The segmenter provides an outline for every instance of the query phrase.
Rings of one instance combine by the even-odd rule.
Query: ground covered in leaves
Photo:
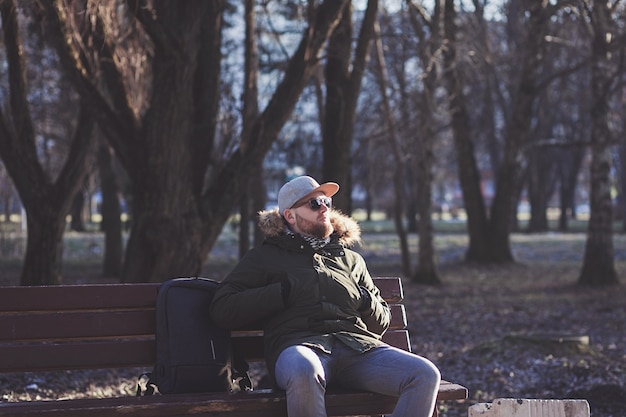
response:
[[[468,386],[471,398],[459,404],[443,404],[448,408],[445,416],[467,416],[467,406],[479,402],[491,402],[497,398],[535,398],[548,399],[583,398],[588,400],[594,417],[626,417],[626,291],[625,287],[598,289],[580,288],[575,283],[577,268],[541,263],[492,268],[459,265],[441,268],[447,276],[457,275],[460,281],[437,288],[406,284],[409,323],[415,351],[435,361],[442,371],[443,378]]]
[[[464,236],[437,236],[436,241],[442,285],[434,287],[415,284],[404,278],[405,301],[414,351],[434,361],[440,367],[444,379],[469,387],[470,397],[467,401],[440,403],[440,417],[466,417],[469,405],[481,402],[491,402],[497,398],[533,398],[548,399],[583,398],[589,401],[593,417],[625,417],[626,410],[626,238],[620,235],[615,238],[616,262],[621,286],[594,289],[576,285],[584,247],[584,234],[551,234],[547,235],[516,235],[511,239],[517,263],[508,265],[488,266],[469,265],[461,261],[467,243]],[[3,401],[134,395],[138,376],[143,369],[0,375],[0,392]],[[359,249],[368,261],[373,275],[397,275],[399,265],[394,235],[365,236],[366,245]],[[231,253],[227,246],[217,246],[207,266],[207,276],[235,261],[224,261],[224,253]],[[92,270],[81,262],[80,273],[67,280],[84,281],[86,275],[97,281],[97,266]]]

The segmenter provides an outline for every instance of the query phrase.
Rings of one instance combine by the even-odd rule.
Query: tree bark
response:
[[[559,165],[559,181],[560,185],[559,196],[560,205],[559,228],[560,231],[568,231],[568,217],[574,218],[576,214],[575,199],[575,193],[578,176],[584,152],[580,149],[570,149],[560,158]]]
[[[528,192],[530,207],[530,218],[528,224],[527,231],[533,233],[549,231],[549,225],[547,213],[549,200],[556,187],[557,175],[557,167],[555,163],[559,161],[555,149],[547,149],[538,149],[528,154],[529,161],[528,176]]]
[[[520,68],[520,77],[514,88],[511,114],[505,130],[505,147],[501,165],[498,170],[495,196],[491,208],[489,243],[489,251],[492,261],[501,262],[510,262],[514,260],[510,245],[511,219],[516,209],[517,197],[521,189],[525,160],[523,153],[523,148],[527,141],[529,135],[533,113],[533,104],[537,96],[538,90],[536,84],[537,72],[541,65],[541,51],[547,24],[550,14],[545,6],[538,2],[524,3],[529,16],[524,43],[526,48],[523,52]]]
[[[132,140],[128,142],[124,160],[132,163],[127,167],[133,186],[132,228],[128,242],[122,280],[128,282],[151,280],[161,281],[177,276],[195,275],[200,271],[206,254],[203,250],[203,215],[195,196],[201,191],[205,165],[215,133],[208,127],[215,127],[216,111],[218,104],[219,57],[215,53],[221,44],[223,1],[199,3],[194,2],[156,3],[158,20],[146,15],[149,11],[143,8],[136,10],[137,16],[154,41],[154,54],[152,64],[153,86],[148,108],[137,130],[131,131]],[[199,24],[198,18],[206,19],[204,25]],[[206,111],[202,120],[201,111]]]
[[[401,145],[387,92],[389,81],[384,57],[382,40],[380,36],[380,29],[376,21],[375,26],[376,39],[374,52],[376,59],[378,84],[381,92],[384,121],[388,128],[389,142],[395,164],[393,175],[393,190],[394,200],[392,209],[394,223],[400,246],[402,263],[402,271],[405,277],[411,276],[411,267],[410,254],[408,242],[408,234],[404,225],[405,200],[404,193],[404,178],[405,168],[404,155],[401,149]]]
[[[101,208],[102,216],[102,230],[104,233],[105,243],[103,261],[103,275],[111,277],[119,277],[122,271],[123,245],[121,213],[121,208],[119,198],[119,189],[113,165],[113,160],[114,156],[112,148],[106,143],[100,143],[98,151],[98,165],[100,176],[102,199],[102,204]]]
[[[258,52],[256,34],[256,17],[254,9],[255,0],[245,0],[245,50],[244,79],[243,106],[242,135],[244,142],[248,141],[252,125],[258,116],[258,90],[257,86],[258,74]],[[256,220],[258,218],[251,213],[264,208],[255,206],[257,210],[252,210],[253,204],[260,203],[256,197],[255,189],[263,179],[262,162],[258,167],[242,196],[240,206],[239,257],[243,257],[250,247],[250,229],[252,219]]]
[[[622,232],[626,232],[626,143],[620,143],[619,148],[618,155],[620,163],[619,178],[620,187],[619,194],[619,201],[618,208],[619,212],[616,217],[622,219]]]
[[[488,239],[488,220],[485,203],[481,190],[481,179],[475,155],[475,148],[472,137],[468,107],[464,94],[465,87],[456,47],[456,41],[458,29],[455,21],[456,15],[454,0],[445,0],[445,30],[446,48],[444,52],[444,75],[449,97],[449,108],[457,161],[458,174],[462,192],[464,205],[467,216],[467,223],[469,239],[469,244],[465,260],[481,262],[490,259]]]
[[[262,162],[260,162],[257,169],[257,175],[253,175],[250,183],[251,193],[251,197],[253,205],[256,209],[253,215],[255,228],[254,226],[253,246],[257,247],[261,245],[265,238],[265,235],[259,224],[259,217],[258,215],[259,211],[265,209],[267,201],[267,190],[265,186],[265,180],[263,166]]]
[[[612,215],[611,182],[611,137],[609,125],[609,96],[612,79],[611,73],[613,68],[611,46],[612,32],[611,17],[608,2],[601,0],[594,0],[591,19],[593,23],[592,64],[591,74],[592,96],[591,116],[592,122],[592,147],[590,205],[591,209],[582,268],[578,282],[583,285],[596,286],[614,285],[618,283],[614,262],[614,251],[612,235],[613,220]]]
[[[84,232],[86,229],[84,216],[85,198],[83,190],[79,190],[76,195],[73,202],[70,210],[71,218],[70,227],[72,231],[80,232]]]
[[[88,172],[90,159],[94,150],[93,119],[84,100],[80,103],[76,126],[69,154],[59,174],[54,181],[44,171],[38,159],[35,141],[36,133],[27,99],[26,70],[19,37],[16,7],[13,1],[2,1],[0,6],[10,85],[8,115],[0,111],[0,154],[20,196],[27,216],[28,239],[20,281],[21,285],[52,285],[61,283],[62,257],[63,250],[62,239],[66,224],[66,218],[72,203]]]
[[[376,19],[378,4],[378,0],[369,0],[366,9],[361,27],[353,61],[351,62],[352,28],[352,6],[345,8],[341,20],[329,40],[327,62],[325,70],[326,88],[326,102],[323,120],[323,181],[336,181],[342,186],[342,192],[333,197],[333,205],[347,214],[352,213],[352,147],[356,109],[363,76],[369,55],[369,48],[373,35],[373,25]]]
[[[333,181],[339,183],[343,191],[333,197],[333,205],[347,214],[351,213],[351,151],[351,137],[344,137],[345,125],[351,123],[352,116],[345,113],[346,102],[350,99],[349,69],[351,56],[352,32],[352,6],[346,8],[337,27],[333,32],[329,40],[328,53],[325,70],[326,90],[326,98],[323,121],[323,181]]]
[[[418,107],[421,116],[420,127],[417,131],[416,143],[417,147],[417,205],[419,217],[418,261],[416,270],[412,277],[413,282],[431,285],[437,285],[441,283],[436,261],[434,242],[434,228],[432,218],[433,209],[432,204],[433,171],[434,157],[433,150],[436,139],[434,115],[435,93],[439,79],[440,55],[444,36],[443,29],[444,0],[436,0],[434,12],[425,30],[413,8],[410,15],[413,26],[421,44],[420,59],[423,71],[423,92],[418,95]],[[430,39],[426,40],[425,33],[430,33]]]

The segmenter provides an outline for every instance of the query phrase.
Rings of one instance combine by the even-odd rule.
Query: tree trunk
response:
[[[13,183],[9,175],[6,171],[3,165],[0,168],[0,201],[2,202],[3,210],[2,214],[4,218],[2,222],[9,223],[11,220],[12,208],[15,200]]]
[[[28,237],[20,284],[24,286],[43,285],[56,285],[62,282],[61,275],[63,247],[63,234],[65,230],[65,215],[60,222],[57,210],[52,206],[50,201],[45,201],[46,208],[33,211],[29,214],[27,209],[27,223]]]
[[[611,135],[609,125],[609,95],[612,78],[611,74],[613,66],[610,49],[611,35],[611,17],[607,2],[600,0],[593,0],[592,19],[594,32],[592,50],[593,57],[591,74],[592,96],[591,114],[592,126],[592,140],[591,183],[590,200],[591,210],[582,269],[579,279],[579,284],[594,286],[614,285],[618,283],[617,275],[614,264],[614,251],[612,233],[611,164]]]
[[[70,230],[78,232],[83,232],[86,230],[84,218],[84,210],[85,198],[83,190],[79,190],[72,204],[71,209],[71,217]]]
[[[567,189],[561,181],[561,185],[559,189],[559,203],[560,211],[558,225],[558,230],[562,232],[566,232],[569,228],[568,223],[569,225],[568,219],[571,209],[569,205],[570,199],[568,194]]]
[[[103,262],[103,275],[111,277],[120,277],[122,269],[122,258],[123,248],[122,231],[121,210],[119,198],[119,189],[113,167],[113,152],[110,146],[105,143],[100,143],[98,153],[98,165],[100,176],[102,199],[102,204],[101,208],[102,216],[102,230],[104,233],[105,242]]]
[[[566,151],[565,155],[559,160],[560,203],[561,211],[559,219],[559,231],[568,231],[568,217],[575,218],[576,211],[575,202],[575,193],[578,176],[584,152],[580,149],[572,149]]]
[[[256,247],[260,246],[264,240],[265,236],[258,222],[259,218],[258,215],[259,211],[264,210],[267,202],[267,190],[265,186],[265,179],[262,161],[258,167],[256,172],[258,173],[251,178],[251,197],[253,205],[256,209],[253,214],[254,223],[253,244]]]
[[[592,148],[591,177],[591,210],[587,233],[582,269],[578,280],[579,284],[593,286],[601,286],[617,284],[618,280],[614,264],[614,250],[612,236],[612,204],[610,192],[611,185],[610,178],[611,154],[610,147],[606,145],[593,143]]]
[[[432,61],[437,60],[444,36],[443,17],[444,5],[442,0],[436,0],[434,12],[426,30],[415,12],[410,14],[411,20],[422,47],[419,52],[424,74],[423,79],[423,93],[418,95],[418,103],[417,108],[420,113],[420,119],[416,137],[417,171],[417,198],[415,199],[419,216],[419,247],[417,267],[412,277],[413,282],[431,285],[436,285],[441,283],[437,267],[434,244],[434,228],[432,218],[433,209],[432,204],[433,170],[434,158],[433,151],[436,138],[434,114],[435,93],[439,76],[438,71],[439,65]],[[430,40],[426,39],[425,33],[430,33]]]
[[[619,213],[617,217],[622,219],[622,232],[626,232],[626,143],[621,143],[619,146],[618,156],[620,164],[619,177],[620,188],[619,195],[619,203],[618,207]],[[625,123],[621,129],[625,130],[626,124]]]
[[[465,87],[456,50],[457,27],[455,22],[456,16],[454,0],[445,0],[445,35],[447,46],[444,52],[444,74],[448,91],[451,120],[451,125],[456,153],[458,174],[463,197],[464,207],[467,214],[467,223],[469,239],[469,245],[466,254],[466,261],[484,262],[490,258],[488,240],[488,221],[485,204],[481,189],[481,178],[476,159],[468,109],[464,93]]]
[[[326,86],[326,103],[323,118],[323,181],[337,181],[341,186],[343,191],[333,197],[333,205],[348,215],[352,212],[352,147],[356,108],[362,80],[368,57],[369,47],[373,34],[373,25],[376,19],[378,4],[378,0],[368,0],[367,7],[361,27],[353,61],[351,64],[352,28],[352,6],[346,7],[342,15],[341,20],[331,36],[329,42],[325,72]]]
[[[342,188],[342,192],[333,197],[333,205],[347,214],[351,214],[351,147],[352,137],[345,137],[341,134],[347,129],[343,126],[352,122],[350,115],[344,113],[346,102],[349,98],[349,70],[351,54],[352,34],[352,6],[345,9],[340,22],[329,39],[328,54],[325,71],[326,89],[326,99],[323,128],[323,180],[338,182]]]
[[[394,200],[392,209],[395,228],[399,239],[401,254],[403,275],[409,277],[411,274],[411,268],[410,253],[407,232],[403,222],[404,218],[405,205],[404,188],[404,156],[401,150],[401,146],[392,112],[389,98],[387,94],[387,90],[389,83],[383,50],[382,40],[380,37],[380,29],[376,21],[375,26],[376,39],[375,42],[375,55],[378,72],[377,73],[379,88],[381,92],[384,120],[388,128],[389,140],[395,164],[393,176],[393,184]]]
[[[310,25],[304,30],[301,42],[289,61],[283,76],[266,108],[252,124],[249,137],[244,137],[239,145],[230,144],[230,153],[218,153],[214,142],[217,120],[219,98],[222,18],[225,4],[224,0],[146,3],[136,0],[128,0],[129,8],[154,44],[148,61],[151,72],[151,95],[146,113],[134,112],[123,76],[113,64],[115,40],[97,41],[101,75],[79,70],[82,64],[74,59],[84,52],[71,43],[61,60],[73,75],[80,93],[91,99],[91,107],[97,109],[98,122],[129,174],[133,193],[132,215],[133,221],[125,258],[123,282],[162,281],[177,276],[197,274],[253,174],[288,119],[319,58],[319,54],[349,0],[327,0],[311,10]],[[44,4],[56,19],[57,31],[72,34],[65,9]],[[98,25],[91,25],[92,35],[99,39]],[[102,85],[107,87],[103,95],[98,89]]]
[[[76,194],[80,188],[89,171],[91,157],[94,153],[93,120],[82,111],[72,144],[72,149],[61,174],[53,184],[42,178],[16,182],[26,212],[28,239],[20,281],[21,285],[52,285],[61,283],[63,244],[63,236],[66,226],[66,217]],[[16,163],[24,166],[17,168],[11,163],[13,175],[23,175],[27,171],[35,169],[36,157],[30,159],[22,159]],[[28,187],[27,192],[23,187]]]
[[[521,189],[524,159],[523,148],[529,136],[533,114],[533,104],[537,94],[537,89],[535,85],[536,73],[541,64],[541,49],[548,15],[543,4],[533,2],[528,5],[529,20],[524,43],[527,49],[523,53],[523,59],[520,66],[520,78],[514,90],[511,115],[505,130],[505,147],[501,166],[498,171],[495,197],[491,209],[489,251],[492,261],[499,262],[510,262],[514,260],[510,246],[511,218],[516,209],[517,193]]]
[[[245,142],[249,141],[252,125],[258,116],[258,90],[257,86],[258,74],[258,52],[256,34],[256,20],[254,8],[254,0],[245,0],[245,55],[244,76],[245,80],[243,96],[243,123],[242,136]],[[262,180],[262,163],[257,166],[255,174],[246,188],[240,202],[239,256],[243,257],[250,247],[250,226],[254,218],[255,240],[258,235],[257,217],[251,214],[263,208],[258,206],[259,202],[257,197],[256,188]]]
[[[541,48],[549,15],[546,9],[550,6],[537,2],[522,3],[528,8],[529,16],[524,43],[527,49],[523,51],[523,59],[519,69],[520,78],[511,94],[513,100],[511,117],[507,122],[505,134],[505,147],[501,162],[496,172],[496,189],[490,212],[490,217],[487,216],[480,188],[480,180],[471,142],[469,117],[464,96],[464,86],[455,49],[456,32],[454,0],[446,0],[446,35],[448,46],[445,55],[446,75],[450,98],[450,107],[459,174],[465,207],[468,217],[468,227],[470,243],[466,258],[471,261],[500,263],[514,261],[510,246],[511,220],[515,212],[518,193],[521,188],[524,156],[522,151],[530,130],[530,123],[533,115],[532,106],[537,93],[534,81],[541,62]]]
[[[76,126],[69,153],[63,166],[56,179],[52,181],[39,162],[35,140],[36,134],[27,97],[26,78],[26,70],[19,34],[16,7],[13,1],[2,1],[0,6],[10,89],[9,105],[6,110],[11,114],[5,115],[0,109],[0,154],[20,196],[27,216],[28,239],[21,277],[21,285],[49,285],[61,283],[62,247],[62,237],[66,226],[65,220],[72,203],[88,172],[89,162],[94,150],[93,120],[85,101],[80,101]]]
[[[208,57],[200,55],[201,51],[207,53],[222,44],[219,29],[222,23],[222,12],[211,7],[193,8],[175,3],[161,3],[163,7],[159,22],[177,35],[172,41],[181,41],[179,50],[166,43],[156,42],[152,66],[154,82],[150,104],[142,122],[142,129],[134,134],[125,159],[134,165],[127,168],[133,184],[133,220],[122,278],[124,282],[151,281],[163,281],[173,277],[198,275],[207,254],[203,249],[203,214],[196,198],[202,182],[198,170],[203,162],[206,142],[215,136],[201,127],[197,106],[200,101],[209,113],[208,120],[212,119],[217,107],[217,81],[219,77],[219,62],[207,62]],[[206,29],[196,24],[199,15],[207,18]],[[202,88],[192,81],[200,77],[208,84]],[[209,134],[208,139],[196,137],[201,132]]]
[[[241,259],[250,248],[251,215],[250,200],[250,190],[246,190],[242,195],[239,208],[240,218],[238,225],[239,225],[239,234],[238,245],[239,249],[238,254]]]
[[[418,201],[420,193],[420,187],[422,186],[419,172],[414,172],[410,168],[406,174],[407,178],[416,178],[415,182],[409,185],[408,189],[406,217],[407,231],[409,233],[419,233],[421,220]],[[419,166],[416,171],[420,171]]]
[[[545,149],[542,148],[529,154],[528,183],[528,193],[531,211],[527,231],[532,233],[548,231],[549,225],[547,213],[549,200],[554,191],[556,178],[556,167],[554,163],[558,161],[555,149]]]
[[[416,272],[412,277],[412,281],[424,284],[433,285],[441,284],[435,258],[434,237],[434,228],[432,218],[432,169],[433,163],[432,144],[434,140],[434,133],[430,132],[431,136],[423,138],[423,151],[420,156],[418,164],[418,180],[420,184],[418,188],[419,234],[419,252]]]

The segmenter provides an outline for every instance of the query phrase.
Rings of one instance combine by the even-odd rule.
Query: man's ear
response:
[[[295,224],[295,218],[294,214],[291,209],[286,209],[284,212],[283,216],[285,220],[288,224]]]

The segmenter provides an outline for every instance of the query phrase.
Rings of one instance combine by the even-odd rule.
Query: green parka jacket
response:
[[[250,250],[220,285],[214,297],[211,309],[211,317],[217,325],[230,329],[235,329],[261,321],[264,328],[264,342],[268,369],[273,377],[275,364],[279,354],[287,347],[300,344],[309,346],[328,352],[332,351],[333,341],[339,340],[355,350],[363,352],[382,344],[381,337],[390,324],[390,311],[373,282],[362,257],[349,248],[360,240],[360,229],[355,220],[336,211],[331,211],[331,222],[335,230],[328,245],[316,252],[299,234],[285,234],[285,224],[277,210],[260,212],[259,224],[266,237],[262,246]],[[287,301],[283,301],[282,288],[286,279],[289,283],[290,290]],[[363,297],[360,288],[366,291],[369,297]]]

